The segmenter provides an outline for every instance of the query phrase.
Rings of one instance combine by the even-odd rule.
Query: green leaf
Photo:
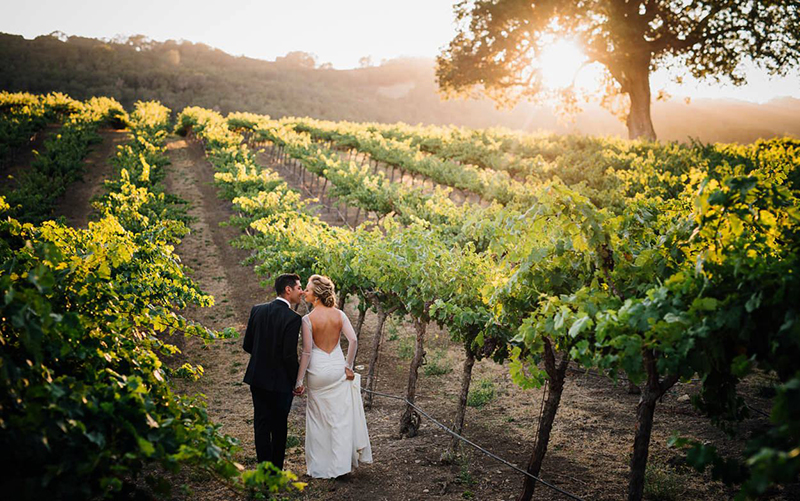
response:
[[[717,299],[709,297],[705,297],[703,298],[696,298],[692,303],[692,308],[697,310],[706,311],[714,311],[717,307],[718,303]]]
[[[751,313],[760,307],[762,298],[762,293],[760,290],[758,293],[752,294],[746,303],[745,308],[748,313]]]
[[[137,437],[137,442],[139,446],[141,452],[147,457],[152,456],[155,452],[155,448],[153,444],[149,441],[141,437]]]
[[[593,320],[588,316],[583,316],[573,323],[573,324],[570,328],[568,333],[570,337],[574,338],[582,332],[587,329],[591,328],[594,324]]]

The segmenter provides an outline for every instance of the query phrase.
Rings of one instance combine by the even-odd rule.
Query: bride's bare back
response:
[[[339,343],[341,333],[343,328],[343,324],[341,312],[337,308],[325,307],[316,307],[309,315],[309,319],[312,324],[312,334],[315,346],[328,353],[332,352]]]
[[[318,307],[309,314],[303,317],[302,325],[303,349],[295,388],[301,387],[306,370],[311,360],[312,346],[331,355],[339,346],[340,334],[343,333],[347,339],[348,345],[344,371],[347,379],[351,381],[355,377],[352,371],[358,344],[357,338],[351,323],[344,312],[333,307]]]

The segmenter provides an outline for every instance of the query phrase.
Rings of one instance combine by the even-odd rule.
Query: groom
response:
[[[295,274],[283,274],[276,279],[275,288],[278,297],[271,302],[252,306],[242,349],[251,354],[243,381],[250,385],[253,400],[255,441],[258,462],[269,461],[279,469],[283,469],[287,434],[288,417],[293,397],[294,385],[298,370],[297,346],[302,318],[290,307],[301,302],[304,295],[299,276]]]

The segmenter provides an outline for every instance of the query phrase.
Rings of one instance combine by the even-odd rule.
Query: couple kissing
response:
[[[307,396],[305,436],[305,456],[308,475],[314,478],[335,478],[350,472],[361,462],[372,463],[372,455],[360,389],[360,376],[352,371],[358,343],[354,330],[346,314],[337,308],[334,283],[326,276],[311,275],[304,290],[297,274],[281,274],[275,281],[276,300],[252,306],[242,347],[251,356],[243,379],[250,387],[253,401],[255,442],[258,462],[268,461],[283,470],[289,414],[294,396]],[[304,301],[312,307],[311,313],[301,317],[293,308]],[[349,340],[346,359],[340,346],[341,333]],[[297,355],[298,337],[302,330],[302,354],[299,361]]]

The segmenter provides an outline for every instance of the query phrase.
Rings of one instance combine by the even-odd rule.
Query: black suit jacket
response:
[[[294,389],[295,381],[299,367],[297,352],[298,339],[301,326],[301,317],[283,301],[276,299],[271,302],[254,306],[251,310],[243,345],[244,350],[251,354],[244,378],[244,382],[254,387],[275,391],[290,392]]]

